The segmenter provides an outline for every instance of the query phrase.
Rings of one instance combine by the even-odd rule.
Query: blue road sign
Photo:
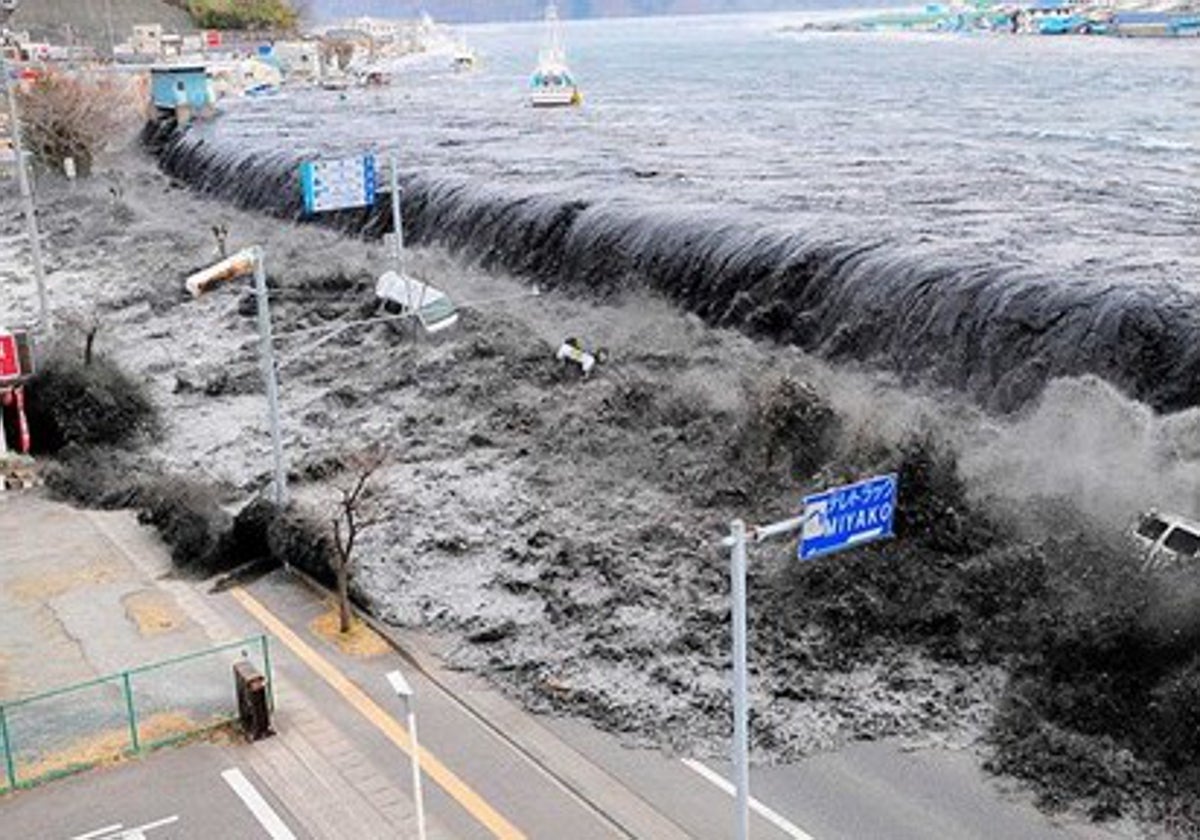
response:
[[[890,474],[835,488],[805,497],[803,501],[805,520],[798,549],[798,559],[807,560],[860,545],[864,543],[893,536],[893,523],[897,493],[897,475]]]
[[[300,165],[300,176],[305,212],[309,214],[325,211],[375,205],[377,182],[375,156],[370,154],[351,158],[307,161]]]

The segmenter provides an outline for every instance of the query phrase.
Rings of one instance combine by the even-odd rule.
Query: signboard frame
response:
[[[19,332],[0,329],[0,387],[15,385],[31,373],[28,356],[27,337]]]
[[[374,154],[368,153],[352,157],[309,160],[300,164],[300,180],[305,213],[311,215],[322,212],[374,206],[378,192],[377,167]]]
[[[898,489],[898,474],[890,473],[810,494],[803,499],[804,522],[797,548],[798,560],[807,561],[894,536],[894,519]]]

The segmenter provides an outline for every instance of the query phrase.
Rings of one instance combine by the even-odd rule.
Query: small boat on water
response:
[[[546,26],[546,42],[539,55],[538,63],[531,78],[530,100],[533,107],[552,107],[575,106],[582,104],[582,95],[568,66],[562,44],[560,26],[555,5],[551,3],[546,6],[545,16]]]

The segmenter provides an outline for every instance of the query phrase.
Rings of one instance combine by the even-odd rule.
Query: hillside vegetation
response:
[[[265,29],[284,30],[296,28],[300,16],[289,0],[186,0],[186,8],[195,24],[201,28],[242,30]]]

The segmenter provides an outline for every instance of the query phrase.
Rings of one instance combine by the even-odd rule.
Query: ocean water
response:
[[[1125,39],[803,32],[804,16],[759,15],[566,23],[567,54],[585,96],[582,109],[545,110],[528,108],[526,84],[543,34],[538,24],[471,27],[462,31],[482,58],[478,71],[455,74],[444,54],[399,63],[393,86],[375,90],[290,92],[277,98],[229,103],[220,119],[177,138],[167,152],[167,168],[205,188],[286,212],[297,212],[289,173],[300,158],[372,151],[397,154],[406,184],[406,224],[417,239],[440,241],[512,269],[587,288],[644,282],[717,324],[732,325],[834,357],[851,356],[967,390],[1001,411],[1021,405],[1052,377],[1094,372],[1159,409],[1178,409],[1198,402],[1200,380],[1200,43]]]

